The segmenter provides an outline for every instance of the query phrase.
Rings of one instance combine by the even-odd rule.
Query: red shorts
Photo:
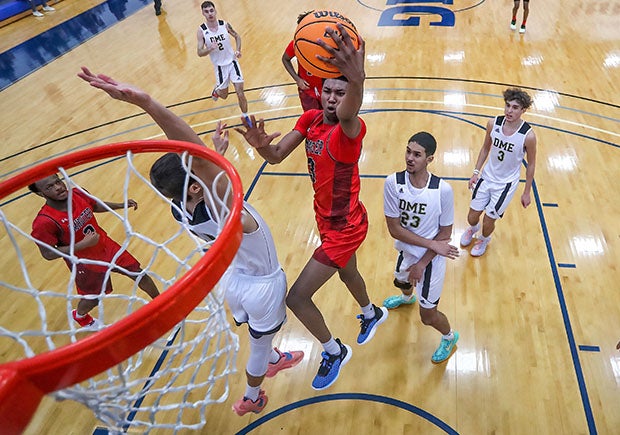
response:
[[[77,291],[79,295],[94,294],[100,294],[103,287],[106,294],[111,293],[113,289],[111,279],[105,279],[107,268],[98,266],[78,264],[75,282]],[[129,252],[124,251],[115,262],[115,264],[131,272],[139,272],[141,269],[139,262]],[[117,269],[112,269],[113,272],[122,273]]]
[[[314,252],[312,257],[319,262],[330,267],[341,268],[345,267],[365,239],[368,229],[368,221],[365,209],[361,219],[358,224],[349,224],[340,230],[326,229],[327,222],[318,224],[321,241],[321,245]]]

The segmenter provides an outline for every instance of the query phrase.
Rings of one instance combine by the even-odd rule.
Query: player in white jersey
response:
[[[394,285],[401,290],[401,294],[388,297],[382,304],[391,310],[405,304],[413,304],[416,300],[413,290],[414,285],[417,295],[422,323],[431,326],[442,334],[441,342],[431,359],[433,363],[440,363],[448,359],[454,351],[459,334],[451,329],[447,317],[437,309],[442,291],[446,267],[446,258],[455,259],[459,254],[459,249],[449,243],[451,236],[454,214],[454,203],[452,187],[446,182],[428,171],[427,166],[433,160],[437,142],[429,132],[418,132],[410,138],[407,145],[405,158],[407,170],[387,176],[384,187],[384,212],[388,229],[395,242],[395,247],[399,253],[395,270]]]
[[[241,56],[241,37],[233,28],[230,23],[223,20],[218,20],[214,2],[205,0],[201,5],[202,14],[206,20],[197,30],[197,53],[199,57],[209,56],[214,68],[216,80],[216,85],[212,92],[212,98],[215,102],[218,98],[226,99],[228,95],[229,84],[232,83],[237,94],[238,101],[243,117],[249,120],[247,99],[244,93],[244,78],[238,60]],[[236,45],[234,51],[231,44],[230,35],[235,39]]]
[[[521,118],[522,114],[531,106],[532,100],[526,92],[517,88],[508,88],[503,93],[505,104],[504,116],[498,116],[489,120],[487,124],[485,139],[479,154],[473,174],[469,181],[469,188],[473,192],[467,219],[469,226],[462,235],[460,240],[461,246],[468,246],[480,228],[480,216],[485,212],[482,224],[482,230],[470,252],[472,256],[480,256],[484,254],[495,227],[495,222],[502,217],[517,189],[519,183],[521,163],[526,156],[526,175],[525,186],[521,199],[521,204],[525,209],[531,202],[531,189],[534,177],[536,160],[536,136],[530,125]]]
[[[256,210],[245,202],[242,217],[243,235],[240,248],[229,269],[221,280],[227,302],[237,324],[248,323],[249,329],[250,355],[246,367],[247,384],[245,395],[233,405],[233,409],[239,416],[249,412],[257,413],[263,410],[269,399],[260,387],[264,377],[272,377],[281,370],[295,366],[303,359],[304,353],[300,351],[282,352],[272,346],[273,338],[286,319],[285,299],[287,287],[285,275],[281,268],[276,254],[274,242],[268,227]],[[197,178],[191,178],[186,193],[184,189],[186,174],[179,154],[167,153],[154,163],[150,173],[152,184],[164,195],[172,199],[177,205],[173,210],[175,219],[183,221],[180,213],[186,213],[188,226],[197,236],[209,241],[217,235],[217,226],[212,218],[214,212],[206,206],[202,186],[197,177],[210,189],[221,169],[210,161],[194,158],[192,164],[192,172]],[[178,140],[204,145],[198,135],[180,118],[144,92],[130,85],[119,83],[104,75],[94,75],[87,69],[78,75],[95,87],[102,89],[112,97],[136,105],[148,113],[161,128],[169,139]],[[224,125],[218,123],[213,139],[217,151],[223,155],[228,146],[228,131],[223,132]]]

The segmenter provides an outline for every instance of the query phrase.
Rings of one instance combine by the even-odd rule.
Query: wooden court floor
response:
[[[415,131],[430,131],[438,140],[438,152],[429,169],[452,184],[455,198],[454,242],[458,244],[469,205],[467,182],[482,142],[487,118],[503,112],[502,90],[510,86],[522,86],[534,97],[534,106],[523,116],[537,131],[538,153],[532,206],[524,210],[516,197],[497,227],[486,255],[475,259],[463,248],[459,259],[449,262],[440,308],[461,336],[457,351],[447,363],[435,366],[429,360],[439,341],[438,333],[421,324],[416,306],[393,310],[368,346],[353,346],[353,356],[332,388],[318,392],[309,387],[320,360],[321,347],[292,314],[276,341],[280,349],[303,349],[307,355],[298,366],[263,382],[270,401],[263,414],[238,417],[229,408],[244,392],[244,365],[247,358],[246,329],[238,328],[241,346],[228,400],[210,407],[204,433],[301,434],[325,433],[388,434],[617,434],[620,429],[620,353],[614,349],[620,337],[620,233],[616,222],[620,212],[620,154],[620,9],[612,2],[532,1],[525,35],[509,30],[512,1],[472,0],[454,2],[324,1],[266,2],[243,0],[232,3],[216,2],[220,18],[228,20],[243,38],[241,63],[251,113],[266,119],[267,131],[288,132],[301,112],[295,86],[279,61],[301,11],[319,8],[337,9],[354,21],[367,42],[366,83],[362,116],[368,127],[361,160],[362,198],[369,212],[370,230],[357,259],[374,303],[394,293],[392,274],[396,253],[384,223],[382,193],[384,176],[403,169],[406,141]],[[86,147],[125,140],[163,137],[149,120],[132,107],[110,100],[75,77],[81,65],[142,87],[187,120],[206,140],[218,118],[233,126],[240,122],[235,94],[214,103],[209,97],[215,81],[209,60],[196,57],[196,30],[202,20],[198,1],[163,0],[164,15],[156,17],[150,4],[0,92],[0,127],[5,137],[0,163],[1,180],[47,158]],[[250,202],[259,210],[272,229],[283,268],[291,285],[317,244],[312,207],[312,193],[301,148],[278,166],[269,166],[233,131],[228,158],[238,168]],[[26,433],[92,433],[99,423],[83,405],[45,399]],[[334,278],[314,297],[334,335],[351,344],[358,333],[357,307],[340,282]],[[81,12],[76,0],[63,0],[49,21],[28,17],[0,29],[3,51]],[[121,200],[123,189],[95,172],[80,175],[79,183],[104,199]],[[42,279],[52,280],[66,272],[64,264],[43,262],[34,246],[27,255],[28,267],[41,268]],[[11,211],[27,230],[40,205],[31,195],[11,204]],[[165,223],[143,202],[136,215],[144,226],[156,230]],[[13,307],[5,310],[2,322],[33,314]],[[11,349],[3,350],[1,363],[11,359]]]

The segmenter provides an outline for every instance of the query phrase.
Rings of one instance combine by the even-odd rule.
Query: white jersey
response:
[[[204,39],[208,48],[213,43],[217,43],[217,49],[209,53],[210,58],[214,66],[222,66],[230,64],[235,60],[235,55],[230,40],[230,35],[227,29],[227,23],[223,20],[218,20],[218,27],[216,31],[211,31],[208,27],[206,23],[201,24],[200,29],[202,30]]]
[[[484,167],[480,178],[487,181],[501,184],[519,181],[521,164],[525,153],[525,137],[532,127],[524,120],[515,133],[510,136],[506,136],[503,132],[503,125],[505,121],[505,116],[496,116],[490,135],[491,139],[491,147],[488,160]]]
[[[399,218],[402,227],[426,239],[433,239],[438,233],[441,226],[449,226],[453,224],[454,218],[454,207],[453,192],[451,186],[439,177],[429,173],[427,185],[421,189],[413,186],[406,171],[390,174],[386,179],[384,187],[384,213],[386,217]],[[406,252],[414,256],[418,259],[426,252],[426,248],[409,244],[396,239],[395,244],[396,250]]]
[[[244,201],[244,210],[254,218],[258,224],[258,229],[251,233],[243,233],[242,240],[238,251],[231,265],[231,269],[236,273],[252,276],[264,276],[271,275],[281,269],[272,235],[266,223],[257,211],[249,204]],[[212,217],[210,210],[206,206],[203,200],[195,208],[193,215],[186,211],[181,203],[174,202],[180,210],[184,210],[187,218],[187,228],[202,239],[208,241],[213,241],[218,233],[218,224]],[[176,208],[172,206],[172,212],[175,219],[180,222],[184,221]]]

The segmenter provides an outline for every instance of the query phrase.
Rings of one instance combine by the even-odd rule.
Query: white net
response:
[[[57,170],[69,193],[69,214],[74,194],[79,192],[95,200],[105,211],[97,214],[98,224],[122,247],[109,264],[82,258],[73,249],[67,254],[30,236],[33,219],[45,201],[36,195],[26,194],[2,199],[0,214],[2,225],[0,259],[3,265],[0,281],[0,295],[6,308],[0,317],[0,363],[23,359],[85,338],[131,314],[151,300],[137,283],[142,276],[150,276],[162,294],[194,265],[211,246],[188,231],[186,214],[155,189],[145,175],[156,156],[128,153],[123,157],[115,158],[98,165],[69,172],[62,168]],[[239,338],[231,331],[223,304],[222,290],[217,285],[188,316],[171,331],[125,361],[86,381],[54,393],[57,399],[70,399],[84,403],[113,434],[134,430],[145,434],[154,429],[200,429],[206,422],[206,406],[224,401],[228,393],[228,375],[234,371]],[[105,267],[105,281],[99,294],[83,297],[99,300],[91,313],[100,326],[82,329],[71,315],[81,297],[75,290],[75,279],[80,265],[96,265]],[[212,216],[220,230],[229,214],[225,201],[203,185],[206,203],[211,210],[221,210]],[[141,264],[142,272],[136,274],[114,264],[124,250],[130,252]],[[62,258],[47,262],[42,256],[37,244],[54,252]],[[179,223],[172,217],[171,208],[175,208],[184,221]],[[113,209],[105,201],[122,202],[124,207]],[[70,221],[71,247],[75,243],[74,224]],[[105,294],[107,280],[113,281],[114,291]],[[139,202],[137,211],[130,206],[130,198]],[[113,272],[120,270],[130,276]]]

